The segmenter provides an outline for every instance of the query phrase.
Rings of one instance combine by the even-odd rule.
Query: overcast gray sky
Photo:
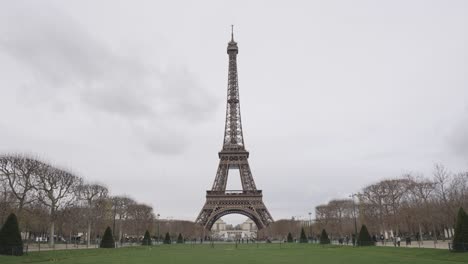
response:
[[[246,145],[251,154],[250,163],[257,186],[263,190],[265,203],[275,219],[305,216],[317,205],[334,198],[344,198],[366,185],[384,178],[397,177],[406,172],[418,172],[430,176],[434,163],[444,163],[452,172],[467,171],[468,165],[468,1],[115,1],[0,1],[0,152],[30,153],[59,166],[68,168],[88,180],[103,183],[115,194],[127,194],[142,202],[152,205],[161,216],[194,220],[205,201],[205,190],[212,186],[218,163],[217,152],[221,149],[224,126],[228,58],[225,50],[230,37],[230,25],[235,23],[235,38],[239,45],[238,64],[243,127]]]

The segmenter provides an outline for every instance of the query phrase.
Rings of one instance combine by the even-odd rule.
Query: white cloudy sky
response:
[[[369,183],[411,171],[430,175],[434,162],[443,163],[454,172],[468,169],[468,1],[157,1],[0,1],[0,152],[30,153],[59,166],[68,168],[90,181],[98,181],[108,186],[114,194],[127,194],[154,207],[161,216],[194,220],[204,202],[205,190],[210,188],[214,179],[223,136],[227,77],[227,59],[226,48],[231,24],[235,24],[235,37],[239,44],[239,78],[244,132],[252,170],[258,187],[264,191],[264,199],[275,219],[307,215],[315,206],[332,198],[342,198]]]

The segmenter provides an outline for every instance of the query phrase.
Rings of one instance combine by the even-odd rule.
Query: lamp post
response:
[[[351,200],[352,198],[353,206],[354,223],[355,231],[354,235],[354,239],[353,243],[355,247],[356,246],[357,238],[357,220],[355,206],[354,196],[358,195],[354,193],[350,195]]]
[[[112,234],[115,240],[115,233],[116,217],[116,210],[117,204],[115,203],[117,203],[115,199],[113,204],[114,206],[113,224]]]
[[[313,237],[312,236],[312,224],[311,226],[312,222],[311,215],[313,213],[309,212],[308,215],[309,213],[309,238]]]
[[[172,233],[172,222],[173,218],[174,217],[170,216],[165,219],[167,219],[166,224],[170,225],[169,226],[169,235],[171,239],[171,244],[173,240],[172,234],[171,231]]]
[[[159,219],[160,215],[159,212],[156,217],[157,225],[157,243],[159,246],[160,231],[160,223]]]

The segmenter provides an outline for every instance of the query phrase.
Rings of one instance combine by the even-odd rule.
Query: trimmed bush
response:
[[[358,246],[375,246],[375,243],[370,235],[366,226],[367,225],[362,225],[358,238],[357,243]]]
[[[323,229],[320,237],[320,244],[330,244],[330,240],[327,233],[326,233],[325,229]]]
[[[171,239],[169,233],[167,232],[164,239],[163,243],[166,244],[171,244]]]
[[[184,241],[183,237],[181,233],[180,232],[177,239],[177,243],[180,244],[184,243]]]
[[[301,229],[300,239],[300,243],[308,243],[308,240],[304,230],[304,228]]]
[[[16,215],[12,213],[8,217],[4,225],[0,230],[0,254],[5,255],[10,255],[19,256],[23,255],[23,244],[20,233],[19,229],[18,222]]]
[[[458,212],[457,219],[455,227],[455,232],[453,240],[453,244],[452,249],[455,251],[467,251],[468,253],[468,216],[461,206]]]
[[[291,233],[289,232],[287,237],[287,241],[288,243],[292,243],[293,242],[293,238]]]
[[[144,237],[142,241],[142,245],[144,245],[148,246],[152,245],[152,242],[149,231],[147,229],[144,235]]]
[[[113,237],[111,228],[109,227],[107,227],[105,231],[100,244],[100,248],[115,248],[115,242]]]
[[[462,236],[464,245],[465,245],[465,251],[468,251],[468,214],[465,214],[463,228]]]

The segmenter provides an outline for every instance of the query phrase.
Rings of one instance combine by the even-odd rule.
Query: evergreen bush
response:
[[[330,240],[325,230],[326,229],[323,229],[320,237],[320,244],[330,244]]]
[[[287,241],[288,243],[292,243],[293,242],[293,238],[291,233],[289,232],[287,237]]]
[[[180,244],[184,243],[184,241],[183,237],[181,233],[180,232],[177,239],[177,243]]]
[[[115,248],[115,242],[113,237],[111,228],[109,227],[107,227],[105,231],[100,244],[100,248]]]
[[[454,251],[463,252],[463,251],[468,252],[468,217],[466,213],[463,209],[464,208],[460,208],[458,212],[457,219],[455,227],[455,232],[453,240],[452,248]]]
[[[367,225],[362,225],[361,229],[358,236],[357,245],[360,246],[375,246],[375,243],[370,235],[366,226]]]
[[[164,239],[163,243],[166,244],[171,244],[171,239],[169,233],[167,232]]]
[[[152,245],[152,242],[150,234],[148,230],[147,229],[144,235],[144,237],[142,241],[142,245],[144,245],[148,246]]]
[[[16,215],[12,213],[8,217],[4,225],[0,230],[0,255],[12,255],[19,256],[23,255],[23,244],[20,233],[19,228],[18,221]]]
[[[301,229],[300,239],[300,243],[308,243],[308,240],[304,230],[304,228]]]

